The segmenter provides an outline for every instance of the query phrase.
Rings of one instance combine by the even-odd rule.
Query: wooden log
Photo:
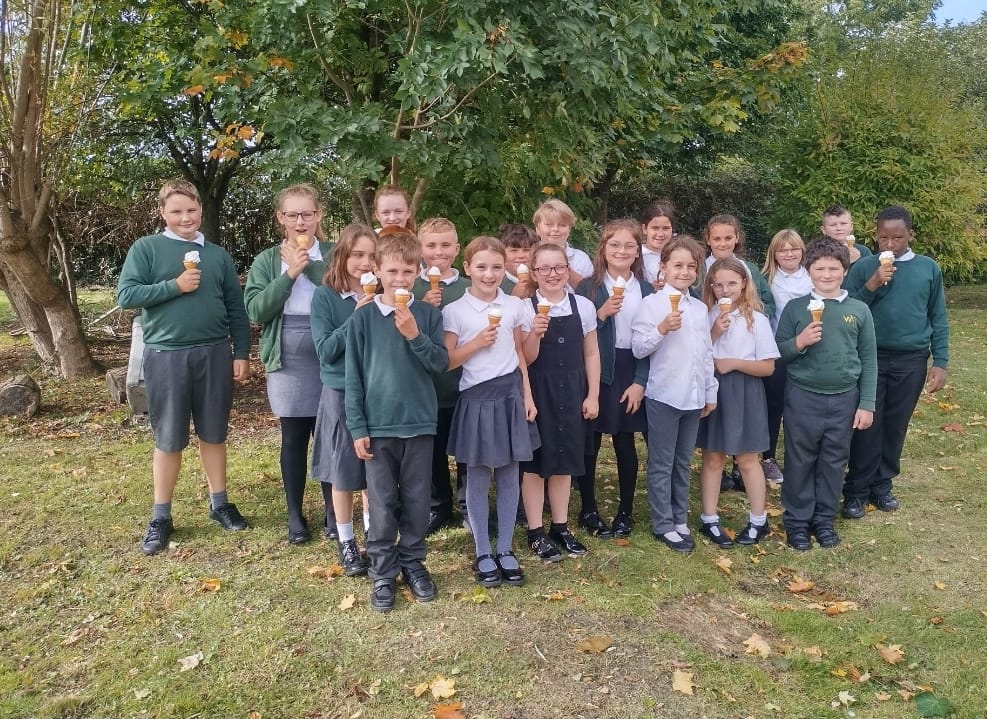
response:
[[[15,415],[21,415],[25,417],[30,417],[36,414],[40,405],[41,391],[37,383],[28,375],[18,375],[0,385],[0,415],[8,416]]]
[[[125,366],[109,370],[106,374],[106,382],[109,393],[112,399],[118,403],[123,404],[127,403],[127,380],[128,368]]]

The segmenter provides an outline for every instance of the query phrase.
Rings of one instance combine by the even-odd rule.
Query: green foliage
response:
[[[822,209],[831,204],[844,204],[854,215],[858,235],[872,242],[876,211],[890,203],[907,206],[915,217],[916,248],[935,256],[951,280],[971,277],[987,256],[982,219],[975,213],[987,187],[983,167],[987,136],[983,108],[962,99],[961,88],[951,72],[947,47],[933,29],[891,34],[884,39],[871,38],[857,50],[820,66],[806,84],[802,108],[790,108],[780,116],[777,137],[769,146],[778,169],[779,197],[774,217],[778,226],[789,225],[812,232],[818,226]]]

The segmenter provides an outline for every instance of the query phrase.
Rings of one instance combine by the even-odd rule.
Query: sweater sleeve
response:
[[[449,355],[444,343],[444,334],[442,316],[439,311],[429,305],[425,313],[416,319],[419,323],[419,334],[413,339],[408,341],[409,348],[421,362],[426,371],[435,376],[440,376],[449,371]]]
[[[869,310],[865,307],[861,317],[862,322],[857,337],[857,351],[861,364],[861,373],[858,381],[859,393],[858,405],[860,409],[874,411],[876,407],[877,357],[876,339],[873,319]]]
[[[346,342],[348,350],[345,355],[345,381],[344,400],[346,415],[346,424],[354,440],[369,436],[368,422],[365,410],[365,401],[366,391],[363,370],[364,338],[359,330],[359,322],[349,322],[346,334]]]
[[[248,359],[251,341],[249,323],[244,305],[244,296],[240,285],[240,281],[230,256],[224,250],[224,276],[223,285],[224,301],[226,308],[230,334],[233,343],[234,359]]]
[[[798,326],[796,314],[796,301],[790,301],[786,306],[779,319],[776,334],[776,343],[781,356],[785,361],[789,361],[803,354],[796,348],[796,337],[798,333]]]
[[[275,274],[274,267],[280,257],[279,251],[276,246],[265,251],[256,257],[249,270],[244,295],[246,310],[251,321],[263,325],[268,323],[282,313],[284,305],[291,293],[294,282],[287,273]],[[281,269],[279,263],[276,268]]]
[[[310,315],[311,328],[316,352],[320,361],[324,365],[338,361],[344,354],[346,347],[346,341],[349,318],[338,324],[333,312],[331,292],[329,288],[323,286],[316,289],[312,299]]]
[[[866,287],[866,283],[873,274],[877,267],[877,260],[872,256],[862,258],[852,265],[844,281],[843,285],[850,297],[857,299],[868,305],[872,303],[880,289],[873,292]]]
[[[769,317],[775,316],[775,300],[769,284],[765,278],[760,272],[756,265],[752,263],[747,263],[750,271],[751,278],[754,283],[760,299],[764,307],[764,314]]]
[[[148,244],[139,240],[128,251],[118,283],[117,294],[117,302],[122,309],[148,308],[175,298],[182,294],[178,287],[176,278],[150,283],[152,276],[152,260],[148,250]]]
[[[932,332],[931,343],[931,353],[934,367],[946,369],[949,359],[949,329],[946,308],[944,285],[941,271],[938,266],[934,266],[934,275],[930,291],[928,314]]]

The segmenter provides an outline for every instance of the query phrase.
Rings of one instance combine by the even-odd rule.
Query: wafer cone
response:
[[[681,299],[681,295],[677,294],[675,295],[669,295],[669,299],[671,310],[677,313]]]
[[[551,308],[551,306],[547,304],[538,304],[537,309],[538,315],[547,316]]]
[[[809,311],[811,312],[813,322],[820,322],[823,314],[823,309],[814,309]]]
[[[188,270],[192,270],[197,269],[198,265],[197,263],[189,261],[184,261],[183,264],[185,269]]]
[[[430,276],[429,281],[431,290],[435,290],[439,288],[440,284],[440,277],[434,276]]]
[[[613,295],[619,297],[621,297],[624,293],[625,289],[624,287],[614,286],[613,289]]]
[[[310,236],[304,234],[300,234],[295,237],[295,242],[298,247],[305,250],[309,249],[312,243],[312,240]]]

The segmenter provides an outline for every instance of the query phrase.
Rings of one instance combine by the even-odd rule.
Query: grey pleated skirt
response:
[[[707,450],[735,454],[765,451],[769,445],[768,424],[764,384],[762,378],[748,375],[738,371],[733,371],[719,376],[719,389],[716,409],[708,416],[701,420],[697,440],[697,447]]]
[[[352,437],[346,425],[344,392],[323,385],[314,434],[312,456],[312,476],[319,481],[332,484],[334,488],[343,491],[360,491],[367,488],[364,462],[356,456]]]
[[[267,374],[267,389],[270,406],[274,414],[279,417],[317,417],[322,384],[320,378],[320,364],[315,350],[309,315],[284,315],[282,319],[281,340],[281,369]]]

